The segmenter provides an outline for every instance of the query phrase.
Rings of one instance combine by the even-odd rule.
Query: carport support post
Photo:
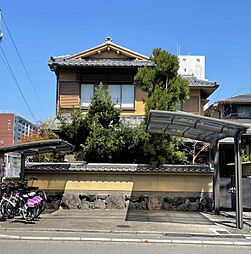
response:
[[[25,163],[25,155],[21,153],[21,162],[20,175],[20,179],[23,180],[24,179],[24,175]]]
[[[4,155],[5,154],[0,154],[0,175],[1,179],[0,179],[2,183],[3,176],[4,178],[3,172],[4,174],[3,169]]]
[[[238,133],[235,137],[234,139],[235,161],[235,181],[236,201],[236,228],[241,229],[243,228],[243,213],[242,186],[242,169],[240,153],[240,144],[241,134]]]
[[[214,186],[214,213],[218,215],[219,215],[220,211],[220,178],[219,161],[219,142],[217,142],[215,146],[214,166],[214,182],[213,180]]]

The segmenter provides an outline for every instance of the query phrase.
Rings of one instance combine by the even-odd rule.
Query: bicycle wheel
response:
[[[45,192],[41,190],[39,190],[37,191],[37,195],[39,195],[43,200],[47,200],[47,196]]]
[[[47,205],[45,201],[43,199],[40,204],[39,204],[37,208],[37,212],[36,217],[39,217],[44,210],[45,210]]]
[[[34,219],[36,215],[36,211],[35,207],[27,207],[21,210],[23,211],[21,212],[23,219],[27,220],[25,221],[30,221],[34,220]]]
[[[6,216],[8,218],[13,217],[13,211],[14,207],[13,206],[10,202],[6,201],[3,202],[4,216]]]
[[[0,204],[0,220],[3,220],[5,217],[5,211],[4,206],[2,201]]]

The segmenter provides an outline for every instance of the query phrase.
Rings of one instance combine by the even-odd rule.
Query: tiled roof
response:
[[[119,172],[142,173],[178,173],[176,174],[182,173],[186,173],[213,174],[213,170],[207,165],[161,165],[157,168],[153,168],[149,165],[145,164],[117,164],[95,163],[88,163],[90,164],[82,163],[28,163],[26,166],[25,171],[32,172],[44,172],[48,171],[53,172],[51,171],[80,172]]]
[[[49,66],[53,67],[54,65],[64,67],[74,67],[72,66],[79,67],[137,67],[150,66],[154,66],[153,62],[149,60],[144,61],[142,60],[133,60],[113,59],[75,59],[63,58],[59,57],[61,58],[52,58],[49,62]]]
[[[218,87],[219,85],[215,82],[210,81],[206,80],[199,79],[192,75],[182,75],[183,78],[189,81],[189,87]]]
[[[242,94],[232,97],[224,99],[219,102],[221,102],[228,103],[226,102],[233,103],[249,103],[250,105],[251,101],[251,93],[245,93],[247,94]]]

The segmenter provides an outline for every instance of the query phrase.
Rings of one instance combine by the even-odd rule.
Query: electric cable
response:
[[[24,62],[14,40],[12,35],[4,18],[2,14],[2,18],[3,24],[4,24],[9,35],[16,52],[20,61],[25,72],[30,84],[40,106],[43,112],[44,116],[46,116],[44,107],[40,99],[32,81],[30,75]]]
[[[7,68],[15,83],[25,103],[34,121],[36,122],[36,118],[33,113],[30,106],[29,106],[28,102],[25,97],[20,86],[18,81],[11,67],[6,55],[5,54],[1,46],[0,45],[0,49],[2,53],[4,60],[5,61],[3,61]],[[2,59],[2,56],[1,57]]]

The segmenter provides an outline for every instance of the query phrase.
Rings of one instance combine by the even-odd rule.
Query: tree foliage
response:
[[[167,110],[176,110],[177,106],[183,102],[188,96],[189,89],[188,85],[188,81],[183,79],[178,73],[179,65],[178,58],[164,50],[159,48],[154,49],[151,57],[150,58],[155,64],[155,66],[151,68],[147,67],[143,67],[139,69],[134,79],[135,84],[142,89],[148,93],[148,98],[146,106],[146,113],[148,113],[150,109]]]
[[[177,57],[160,48],[154,49],[150,59],[155,63],[155,67],[151,68],[144,67],[139,69],[134,80],[136,85],[140,87],[148,93],[148,97],[146,101],[145,110],[145,120],[147,120],[149,112],[152,109],[160,110],[175,111],[180,104],[188,97],[189,88],[188,85],[188,81],[185,80],[178,74],[179,64]],[[145,152],[151,164],[156,165],[161,163],[165,163],[183,160],[185,159],[185,154],[179,151],[180,139],[174,137],[152,134],[151,133],[148,142],[145,146]]]
[[[52,139],[56,139],[59,137],[53,131],[48,128],[48,124],[47,121],[43,121],[45,122],[39,122],[37,125],[37,131],[31,135],[29,136],[24,136],[20,139],[19,144],[32,142],[39,141]],[[42,162],[57,161],[62,159],[59,157],[61,156],[50,153],[46,153],[42,154],[35,155],[28,157],[28,161],[37,162]]]
[[[74,145],[74,151],[78,151],[82,149],[81,146],[85,141],[89,135],[89,127],[88,122],[81,109],[73,109],[71,113],[71,121],[70,121],[66,118],[65,118],[60,115],[58,117],[60,121],[60,130],[59,137],[64,140],[65,140]]]
[[[84,160],[88,162],[105,162],[128,163],[150,163],[155,166],[161,163],[177,162],[185,158],[183,153],[179,151],[180,139],[167,136],[150,135],[146,130],[145,122],[137,127],[133,127],[120,121],[120,111],[113,103],[108,90],[104,90],[101,84],[95,92],[88,110],[85,114],[79,109],[72,110],[72,121],[70,122],[61,118],[60,137],[75,145],[75,157],[79,160]],[[186,99],[188,92],[188,84],[177,73],[179,67],[177,57],[172,55],[161,49],[154,49],[151,59],[155,63],[155,67],[151,68],[145,67],[139,69],[135,77],[135,84],[140,87],[148,93],[148,98],[146,102],[146,117],[150,109],[175,110],[178,105]]]

